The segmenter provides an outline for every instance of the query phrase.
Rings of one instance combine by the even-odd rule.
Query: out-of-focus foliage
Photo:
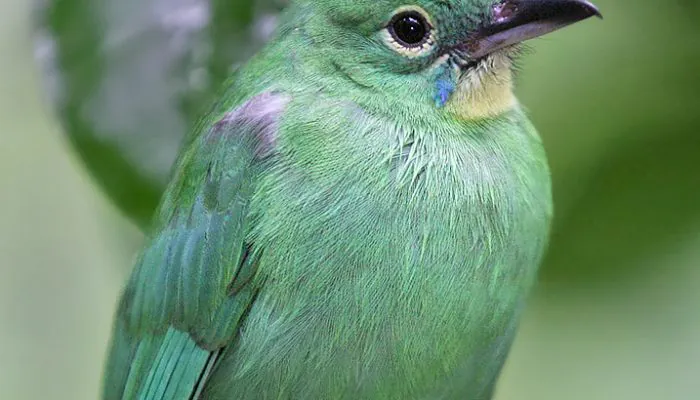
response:
[[[627,280],[630,274],[646,274],[638,267],[656,253],[667,251],[700,221],[700,39],[700,26],[696,17],[680,3],[647,1],[625,2],[599,1],[605,20],[581,24],[537,43],[535,54],[526,58],[519,84],[520,100],[530,109],[535,124],[543,136],[553,170],[556,217],[550,250],[542,277],[546,282],[588,283]]]
[[[37,59],[42,67],[49,98],[58,113],[65,132],[96,181],[113,201],[131,218],[142,227],[146,226],[164,188],[181,139],[212,100],[223,81],[239,62],[244,61],[262,45],[274,29],[276,12],[283,0],[129,0],[108,1],[87,0],[38,0],[35,9]]]
[[[606,19],[587,21],[532,43],[534,52],[523,59],[518,92],[545,140],[554,175],[556,212],[555,228],[540,287],[532,301],[499,386],[497,400],[691,400],[700,399],[700,312],[700,151],[700,33],[698,1],[687,0],[642,0],[632,1],[596,0]],[[0,399],[95,399],[114,308],[140,235],[96,193],[81,161],[73,157],[75,139],[66,144],[57,125],[39,105],[37,79],[31,73],[31,48],[27,6],[24,0],[10,0],[0,15],[0,271]],[[54,51],[51,45],[38,50]]]

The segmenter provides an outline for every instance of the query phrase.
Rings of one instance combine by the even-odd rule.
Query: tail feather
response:
[[[108,363],[108,368],[102,396],[104,400],[191,400],[198,399],[218,357],[218,351],[213,353],[198,346],[187,333],[170,328],[164,335],[144,337],[138,341],[121,332],[116,332]]]

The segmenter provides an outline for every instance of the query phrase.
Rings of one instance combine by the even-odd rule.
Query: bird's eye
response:
[[[422,8],[416,7],[400,7],[394,14],[386,26],[386,40],[391,47],[402,55],[409,57],[416,57],[424,54],[432,48],[435,44],[434,37],[435,30],[427,13]]]
[[[417,12],[413,11],[401,13],[393,18],[389,26],[393,37],[401,44],[407,47],[419,46],[422,42],[428,38],[430,27],[424,17]]]

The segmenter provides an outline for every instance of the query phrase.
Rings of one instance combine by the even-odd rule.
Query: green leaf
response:
[[[42,68],[48,96],[73,147],[97,182],[115,204],[142,229],[147,225],[163,191],[182,138],[213,99],[222,82],[238,64],[245,61],[263,44],[274,29],[276,16],[281,4],[272,0],[125,0],[114,1],[81,0],[44,0],[38,2],[34,13],[37,59]]]

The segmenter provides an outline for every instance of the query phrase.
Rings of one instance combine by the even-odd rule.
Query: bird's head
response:
[[[522,42],[538,37],[595,15],[601,16],[595,6],[585,0],[317,0],[310,2],[316,15],[321,14],[320,22],[314,19],[309,21],[313,37],[335,51],[327,53],[337,70],[358,85],[404,96],[419,97],[411,100],[424,101],[464,119],[478,119],[497,115],[513,107],[516,103],[512,91],[512,64]]]

